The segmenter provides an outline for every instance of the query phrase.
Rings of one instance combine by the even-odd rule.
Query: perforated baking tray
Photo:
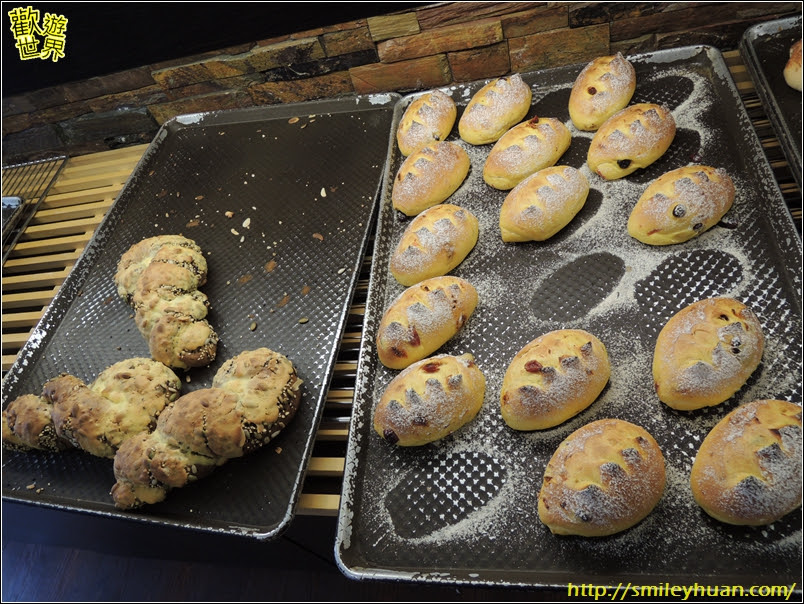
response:
[[[759,98],[777,135],[796,182],[800,188],[802,184],[802,164],[801,157],[802,135],[802,93],[790,87],[785,81],[783,71],[788,60],[791,46],[802,37],[802,18],[799,16],[761,23],[749,28],[742,37],[740,45],[740,52],[750,76],[754,83]]]
[[[60,454],[3,452],[3,498],[44,506],[265,539],[275,537],[291,522],[323,409],[339,342],[368,242],[389,145],[389,132],[399,95],[373,95],[334,100],[181,116],[163,126],[3,382],[3,405],[21,393],[39,393],[45,381],[65,371],[89,382],[114,361],[150,354],[134,323],[132,312],[117,295],[113,279],[119,257],[133,244],[152,235],[180,233],[195,240],[207,255],[209,280],[202,288],[211,302],[210,321],[221,337],[216,361],[211,366],[180,373],[184,392],[207,387],[221,364],[241,351],[266,346],[290,357],[304,383],[300,410],[292,422],[269,446],[247,457],[228,462],[205,479],[171,492],[163,503],[126,513],[115,510],[109,491],[114,482],[112,462],[75,451]]]
[[[385,178],[346,463],[335,552],[339,566],[348,577],[443,583],[555,586],[584,583],[604,585],[687,584],[801,583],[801,511],[765,528],[740,528],[723,525],[706,516],[695,504],[688,485],[689,469],[702,439],[720,418],[740,403],[760,398],[784,398],[801,404],[801,247],[794,226],[720,52],[708,47],[691,47],[630,57],[636,69],[638,85],[632,102],[662,102],[671,109],[679,128],[671,148],[657,163],[624,179],[607,182],[590,172],[584,161],[592,134],[574,130],[568,116],[569,91],[582,65],[523,74],[534,94],[530,115],[561,118],[573,132],[571,147],[558,162],[582,169],[592,187],[584,208],[564,230],[544,243],[504,244],[499,236],[498,211],[506,194],[486,186],[481,171],[491,145],[472,147],[459,140],[456,128],[449,138],[467,149],[472,163],[469,177],[449,201],[470,209],[480,221],[479,244],[453,273],[468,280],[478,289],[479,305],[461,332],[439,351],[452,354],[471,353],[487,378],[486,398],[478,417],[443,441],[419,448],[395,448],[373,433],[372,409],[396,373],[378,363],[374,342],[381,313],[403,289],[388,273],[389,257],[409,220],[394,212],[390,202],[391,185],[402,158],[393,147]],[[624,533],[597,539],[555,536],[538,520],[537,499],[545,465],[561,441],[580,426],[608,416],[641,424],[658,440],[667,461],[668,486],[660,503],[647,519]],[[716,295],[736,296],[757,311],[768,339],[762,364],[743,389],[725,404],[695,412],[676,412],[657,401],[650,369],[655,339],[664,323],[677,311],[691,302]],[[555,429],[518,434],[506,427],[499,414],[499,391],[506,367],[517,351],[537,336],[559,328],[582,328],[598,336],[608,349],[612,365],[611,382],[591,407]],[[626,235],[627,217],[647,184],[664,172],[692,163],[706,163],[726,169],[738,185],[736,202],[720,224],[693,241],[668,247],[648,247]],[[483,82],[448,89],[461,112]]]

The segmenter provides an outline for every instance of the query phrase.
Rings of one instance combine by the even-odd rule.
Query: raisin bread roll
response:
[[[148,342],[152,358],[170,367],[184,369],[207,365],[215,359],[218,337],[206,319],[209,304],[207,297],[197,289],[206,282],[207,263],[199,247],[192,240],[176,235],[164,235],[146,239],[134,245],[121,257],[115,279],[118,293],[134,310],[137,327]]]
[[[510,190],[528,176],[542,169],[555,165],[570,146],[571,136],[569,129],[558,119],[534,117],[530,120],[521,123],[507,131],[495,144],[484,163],[483,176],[485,182],[496,189]]]
[[[509,129],[524,119],[530,109],[532,94],[530,86],[524,82],[520,74],[513,75],[496,79],[488,83],[475,93],[461,116],[459,123],[459,133],[462,140],[473,145],[481,145],[495,142]]]
[[[471,164],[467,153],[459,144],[443,141],[431,143],[409,156],[402,164],[393,182],[391,197],[393,207],[407,216],[415,216],[428,208],[441,203],[451,196],[460,186],[467,177]]]
[[[426,210],[414,218],[403,233],[392,255],[390,262],[390,271],[396,280],[403,285],[410,286],[430,278],[446,275],[460,264],[476,245],[479,234],[478,220],[470,211],[451,204],[441,204]]]
[[[684,167],[665,173],[648,186],[631,212],[627,225],[628,234],[641,242],[651,245],[668,245],[688,241],[716,225],[731,207],[735,196],[734,182],[724,170],[702,165]]]
[[[692,467],[690,481],[692,492],[696,501],[707,514],[724,523],[755,526],[771,524],[800,506],[802,498],[802,409],[793,403],[777,400],[758,400],[743,405],[733,410],[716,425],[703,440]]]
[[[457,117],[457,109],[452,97],[439,90],[435,90],[415,99],[408,107],[401,118],[397,131],[397,144],[402,155],[409,156],[430,143],[445,140],[450,133]]]
[[[588,407],[597,399],[609,380],[611,371],[607,351],[602,342],[593,335],[583,330],[563,329],[547,333],[530,342],[517,353],[509,365],[503,378],[500,399],[502,417],[508,426],[516,430],[529,431],[554,427],[573,417]]]
[[[145,431],[126,440],[113,458],[116,482],[111,492],[117,508],[130,509],[164,500],[170,490],[182,487],[204,477],[228,460],[251,453],[271,441],[295,415],[301,399],[301,383],[291,362],[284,356],[265,348],[242,353],[224,363],[213,378],[212,387],[194,391],[177,399],[161,414],[153,432]]]
[[[568,105],[570,117],[576,128],[583,131],[596,131],[610,117],[627,106],[635,92],[636,78],[634,67],[619,51],[616,55],[599,57],[587,64],[578,75],[571,91]]]
[[[610,117],[599,129],[594,136],[588,149],[587,162],[589,169],[608,181],[622,178],[657,161],[667,150],[675,137],[676,129],[675,121],[669,109],[664,106],[648,103],[642,103],[627,107]]]
[[[783,70],[783,74],[786,82],[789,86],[798,91],[802,91],[802,40],[800,39],[792,45],[790,49],[789,59]]]
[[[482,406],[485,394],[485,378],[470,353],[459,356],[439,355],[422,360],[407,367],[392,380],[384,392],[374,412],[374,430],[388,442],[400,446],[420,446],[444,438],[474,419]]]
[[[413,363],[429,356],[457,334],[475,310],[478,300],[477,291],[468,281],[454,276],[442,276],[423,281],[404,290],[387,308],[379,324],[376,339],[376,344],[379,360],[387,367],[393,369],[404,369]]]
[[[666,481],[664,457],[656,441],[644,428],[620,419],[604,419],[587,424],[571,434],[560,444],[546,467],[538,502],[538,513],[541,520],[554,534],[596,537],[611,535],[628,529],[647,517],[662,498]]]
[[[542,170],[528,177],[515,187],[506,197],[501,208],[499,223],[502,240],[508,242],[543,241],[553,236],[566,226],[583,207],[588,196],[589,184],[582,172],[570,166],[553,166]]]
[[[751,310],[740,301],[725,296],[703,300],[690,304],[671,317],[659,333],[655,346],[652,371],[658,398],[672,408],[680,410],[693,410],[722,403],[736,393],[745,383],[761,362],[764,346],[764,337],[759,320]]]

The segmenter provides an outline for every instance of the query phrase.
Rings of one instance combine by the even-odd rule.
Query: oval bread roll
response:
[[[801,505],[802,493],[802,408],[790,402],[775,400],[759,400],[742,405],[725,416],[710,432],[703,441],[692,466],[690,482],[695,500],[707,514],[722,522],[737,525],[767,525],[781,518]]]
[[[441,204],[426,210],[414,218],[403,233],[391,257],[390,270],[395,279],[403,285],[409,286],[433,277],[445,275],[459,265],[476,245],[479,234],[478,220],[470,211],[451,204]]]
[[[495,142],[509,129],[524,119],[531,106],[532,94],[530,86],[524,82],[520,74],[513,75],[496,79],[486,84],[474,95],[465,109],[459,121],[459,134],[464,141],[473,145],[481,145]]]
[[[565,329],[550,332],[539,337],[529,343],[516,354],[505,373],[501,390],[501,414],[507,425],[516,430],[532,431],[554,427],[576,415],[593,403],[603,390],[610,378],[610,365],[606,348],[600,340],[586,331],[574,329]]]
[[[684,167],[668,172],[651,183],[644,192],[631,212],[627,225],[629,235],[644,243],[652,245],[666,245],[688,241],[713,227],[732,206],[735,195],[735,187],[733,181],[725,171],[708,166],[695,165]]]
[[[660,400],[674,409],[691,410],[716,405],[728,399],[741,388],[761,362],[764,346],[764,338],[758,318],[746,305],[732,298],[721,297],[705,299],[691,304],[672,316],[659,333],[655,347],[653,362],[653,374],[656,392]]]
[[[568,436],[559,446],[547,465],[539,495],[538,512],[541,521],[555,534],[595,537],[610,535],[632,527],[646,517],[660,501],[664,491],[666,479],[664,457],[656,441],[643,427],[618,419],[603,419],[585,425]]]
[[[553,236],[566,226],[585,204],[589,191],[589,184],[585,176],[578,170],[569,166],[554,166],[542,170],[526,178],[508,194],[501,208],[499,222],[502,239],[506,242],[543,241]]]
[[[450,133],[457,117],[457,109],[452,97],[439,90],[435,90],[416,99],[408,106],[401,119],[397,131],[397,142],[399,150],[403,155],[408,156],[433,142],[445,140]]]
[[[555,165],[560,158],[569,147],[571,142],[571,132],[559,119],[534,117],[530,120],[521,123],[507,131],[495,144],[488,156],[484,165],[483,174],[484,181],[492,187],[502,190],[510,190],[528,176],[542,169]]]
[[[785,80],[789,86],[799,91],[802,91],[802,40],[800,39],[794,43],[790,49],[790,54],[789,59],[784,68],[783,73]]]
[[[409,156],[400,167],[393,184],[391,197],[393,207],[408,216],[414,216],[426,209],[444,201],[458,189],[468,175],[470,167],[470,160],[465,150],[456,143],[443,141],[431,143]]]
[[[432,354],[455,335],[463,326],[476,308],[478,300],[476,289],[466,280],[452,276],[442,276],[426,280],[406,289],[390,305],[381,319],[376,340],[377,350],[380,361],[390,369],[402,369]]]
[[[634,67],[619,51],[616,55],[599,57],[587,64],[579,74],[572,88],[568,105],[570,117],[576,128],[583,131],[596,131],[610,117],[627,106],[635,92],[636,78]]]
[[[460,356],[440,355],[425,359],[411,365],[394,378],[384,392],[374,413],[374,427],[376,432],[390,443],[402,446],[420,446],[443,438],[474,419],[482,406],[485,394],[485,378],[469,353]]]
[[[649,103],[642,103],[627,107],[613,115],[601,126],[592,139],[587,156],[588,168],[603,178],[609,180],[619,179],[653,163],[665,153],[674,139],[676,131],[675,120],[667,107]]]

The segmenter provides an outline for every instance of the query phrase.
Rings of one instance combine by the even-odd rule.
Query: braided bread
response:
[[[218,337],[206,319],[209,304],[206,296],[197,289],[206,282],[207,264],[199,247],[192,240],[176,235],[164,235],[146,239],[134,245],[122,256],[114,279],[119,295],[134,309],[137,327],[148,342],[151,356],[169,367],[184,369],[207,365],[215,359]]]
[[[271,441],[293,418],[299,406],[301,383],[291,362],[284,356],[265,348],[252,351],[246,351],[223,364],[214,377],[212,387],[194,391],[179,398],[162,413],[153,432],[144,431],[123,443],[114,459],[115,484],[111,490],[115,505],[122,510],[163,501],[169,491],[195,481],[229,460],[252,452]]]
[[[36,449],[54,451],[77,448],[96,456],[112,458],[124,439],[155,426],[157,418],[167,404],[177,397],[181,387],[181,381],[169,368],[151,359],[135,358],[118,362],[104,370],[89,386],[73,375],[63,374],[48,381],[44,386],[41,396],[26,394],[12,401],[3,412],[3,441],[7,446],[18,449]]]

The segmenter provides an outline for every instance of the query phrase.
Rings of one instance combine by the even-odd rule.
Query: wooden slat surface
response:
[[[2,332],[3,337],[2,370],[7,371],[78,258],[145,151],[147,144],[71,158],[16,245],[3,268]],[[326,397],[325,417],[320,426],[297,512],[312,515],[335,515],[338,509],[350,410],[353,401],[357,351],[360,343],[370,258],[367,257],[342,340],[333,383]],[[801,224],[801,192],[793,181],[777,139],[759,101],[738,52],[730,51],[724,55],[781,189],[799,229]]]

